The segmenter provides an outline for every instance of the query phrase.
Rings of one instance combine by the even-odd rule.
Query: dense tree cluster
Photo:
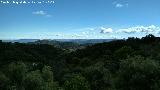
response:
[[[160,90],[160,38],[150,34],[145,37],[141,38],[142,39],[132,37],[125,40],[120,40],[86,46],[80,49],[70,51],[70,49],[66,49],[59,47],[55,47],[54,45],[31,43],[26,44],[14,43],[5,43],[0,40],[0,90]]]

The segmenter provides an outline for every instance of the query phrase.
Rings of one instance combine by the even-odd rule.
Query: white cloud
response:
[[[26,4],[26,1],[23,1],[23,4]]]
[[[156,34],[160,33],[160,27],[156,27],[155,25],[151,25],[146,27],[144,26],[140,26],[132,27],[124,29],[120,29],[116,32],[119,33],[128,33],[126,34],[140,33],[151,34],[156,33]]]
[[[117,3],[115,7],[120,8],[124,6],[123,4]]]
[[[46,15],[46,17],[52,17],[52,15],[48,15],[50,14]]]
[[[112,28],[107,28],[101,27],[100,30],[101,30],[100,33],[112,33],[113,32]]]
[[[111,4],[115,5],[113,6],[117,8],[127,7],[130,5],[126,2],[123,2],[115,1]]]
[[[89,28],[90,31],[93,31],[95,29],[93,28]]]
[[[45,12],[41,10],[42,11],[36,11],[31,14],[40,15],[46,15],[46,13]]]
[[[51,15],[46,12],[42,10],[38,11],[32,12],[32,14],[37,15],[39,15],[47,17],[52,17],[52,15]]]
[[[82,34],[85,34],[83,35],[88,34],[86,32],[82,32]]]

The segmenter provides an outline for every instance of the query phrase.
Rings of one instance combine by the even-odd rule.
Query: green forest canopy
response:
[[[74,50],[76,51],[70,51],[67,49],[63,49],[59,47],[55,47],[54,45],[42,44],[32,44],[8,43],[0,42],[0,90],[160,90],[160,38],[150,34],[140,39],[132,37],[125,40],[120,40],[103,43],[96,44],[88,46],[85,46],[85,48]]]

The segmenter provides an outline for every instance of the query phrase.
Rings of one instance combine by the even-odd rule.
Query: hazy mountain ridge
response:
[[[41,39],[43,40],[52,41],[65,42],[71,42],[79,44],[84,44],[91,43],[95,44],[93,43],[98,43],[109,42],[115,40],[119,40],[117,39]],[[24,43],[35,42],[41,40],[39,39],[19,39],[15,40],[1,40],[4,42],[9,42],[16,43],[14,42]]]

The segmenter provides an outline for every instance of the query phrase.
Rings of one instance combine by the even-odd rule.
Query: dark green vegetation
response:
[[[39,44],[30,44],[10,43],[6,43],[0,42],[0,90],[160,90],[160,38],[152,35],[148,35],[140,39],[138,38],[129,38],[126,40],[120,40],[97,44],[90,46],[86,46],[85,48],[74,51],[70,51],[67,49],[63,49],[53,46],[55,45]]]

